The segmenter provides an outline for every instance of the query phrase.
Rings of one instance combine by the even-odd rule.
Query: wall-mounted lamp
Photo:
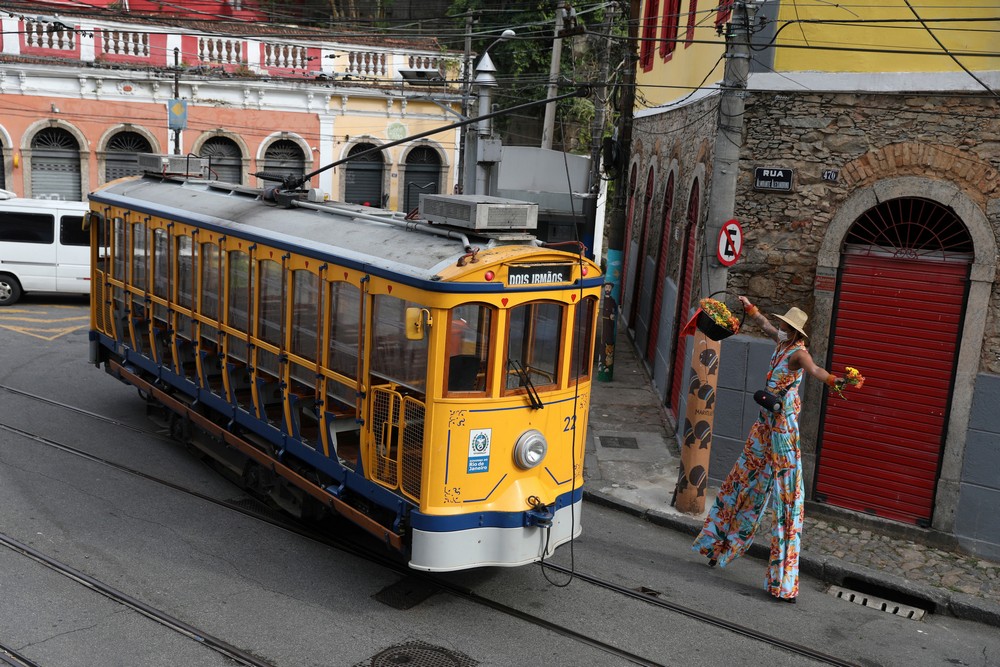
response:
[[[56,113],[56,114],[60,113],[60,111],[57,106],[53,103],[50,104],[50,109],[52,113]]]
[[[14,169],[19,168],[20,158],[20,154],[18,153],[14,153],[13,155],[12,162]]]

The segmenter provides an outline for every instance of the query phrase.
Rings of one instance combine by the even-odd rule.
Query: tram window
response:
[[[249,320],[250,295],[253,290],[250,258],[249,254],[241,251],[230,251],[228,255],[228,302],[227,323],[232,327],[241,331],[247,331]]]
[[[191,236],[183,235],[176,238],[177,272],[175,280],[177,287],[177,298],[179,306],[189,309],[193,308],[194,298],[194,287],[195,245],[193,245]]]
[[[83,218],[80,216],[64,216],[60,218],[60,244],[68,246],[90,246],[90,235],[89,230],[83,230]]]
[[[200,307],[200,314],[209,319],[216,321],[220,319],[220,264],[221,260],[219,247],[211,243],[202,243],[201,248],[201,264],[200,287],[201,294]]]
[[[293,274],[293,307],[290,352],[309,361],[316,361],[317,334],[319,317],[318,306],[319,281],[317,275],[305,270],[295,270]]]
[[[329,337],[330,344],[328,365],[330,369],[351,378],[356,378],[358,371],[358,356],[360,304],[360,290],[349,283],[337,282],[331,284],[330,303],[331,323]]]
[[[280,263],[272,260],[264,260],[259,263],[259,278],[260,284],[258,310],[258,337],[265,342],[281,347],[283,343],[281,339],[284,304],[283,283],[283,268]]]
[[[168,254],[168,248],[169,238],[165,229],[156,229],[153,233],[154,291],[154,295],[164,298],[168,297],[169,272],[170,268]]]
[[[120,281],[124,281],[125,267],[125,227],[123,219],[116,217],[113,222],[114,226],[114,249],[113,272],[114,278]]]
[[[516,389],[526,386],[525,377],[515,369],[522,366],[533,386],[558,384],[558,372],[562,330],[563,306],[555,303],[536,303],[522,305],[511,309],[509,317],[509,329],[507,389]]]
[[[132,285],[141,290],[146,289],[148,284],[148,248],[147,231],[144,223],[136,223],[132,225],[133,246]]]
[[[486,392],[491,346],[493,311],[490,307],[474,304],[467,304],[453,309],[450,313],[447,348],[448,367],[447,372],[447,392]]]
[[[579,378],[583,381],[589,377],[592,366],[591,359],[593,358],[591,345],[593,340],[593,324],[596,305],[596,298],[588,297],[574,307],[574,324],[571,355],[570,373],[569,378],[571,382]]]
[[[412,307],[422,308],[421,304],[385,295],[377,295],[374,300],[373,324],[374,330],[374,348],[372,352],[372,372],[388,380],[411,388],[421,393],[425,392],[428,344],[426,337],[419,340],[409,340],[406,335],[405,326],[405,308]]]

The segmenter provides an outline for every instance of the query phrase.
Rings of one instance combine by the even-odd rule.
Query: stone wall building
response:
[[[772,314],[796,305],[809,313],[809,350],[817,362],[841,376],[845,364],[859,367],[869,380],[843,402],[813,380],[804,380],[801,428],[807,498],[834,508],[920,526],[949,535],[972,552],[1000,558],[1000,459],[1000,400],[1000,177],[1000,60],[996,56],[965,60],[973,75],[956,66],[917,23],[902,36],[883,27],[843,27],[837,9],[770,2],[752,24],[766,26],[753,37],[752,61],[738,119],[719,112],[719,92],[697,82],[722,80],[725,43],[698,29],[712,24],[696,14],[686,37],[682,24],[672,51],[640,52],[639,96],[649,107],[636,110],[629,173],[630,210],[621,284],[622,315],[669,411],[676,417],[679,447],[690,446],[684,422],[690,349],[679,331],[720,274],[731,308],[741,293]],[[748,325],[739,335],[723,340],[709,476],[720,481],[731,467],[759,410],[750,397],[762,385],[773,344]],[[715,207],[731,210],[743,229],[743,255],[728,270],[715,259],[717,239],[705,229]],[[949,33],[943,47],[955,53],[974,54],[987,37],[981,20]],[[733,169],[715,164],[720,142],[730,140],[718,129],[731,123],[740,129],[738,160]],[[670,27],[669,11],[684,19],[686,2],[667,2],[659,15],[643,2],[644,17]],[[871,54],[824,53],[819,44],[870,44]],[[981,19],[988,7],[975,4],[952,12]],[[736,3],[721,24],[742,19],[745,3]],[[734,178],[731,200],[712,178]],[[680,83],[696,89],[692,92],[663,92]],[[799,34],[799,19],[811,19],[808,31]],[[780,182],[761,177],[779,171]]]

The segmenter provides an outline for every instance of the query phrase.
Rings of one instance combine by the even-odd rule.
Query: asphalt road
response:
[[[407,610],[390,608],[372,597],[401,578],[384,568],[147,480],[68,454],[23,434],[35,434],[177,483],[214,498],[237,499],[243,494],[146,420],[138,393],[87,364],[86,305],[80,301],[28,297],[13,309],[0,309],[0,532],[268,662],[281,667],[359,665],[390,646],[416,641],[463,654],[480,665],[617,665],[630,663],[568,637],[442,592]],[[635,589],[645,588],[670,601],[864,665],[1000,665],[1000,634],[993,628],[933,615],[916,622],[835,598],[818,582],[804,578],[798,605],[772,602],[762,589],[765,563],[748,558],[725,570],[711,570],[689,548],[690,538],[589,503],[584,509],[584,536],[553,559],[558,563]],[[0,644],[12,647],[41,665],[233,665],[229,659],[9,549],[0,547]],[[485,596],[665,665],[820,664],[733,633],[576,580],[561,588],[566,576],[531,567],[455,573],[448,578]],[[112,423],[10,391],[6,387],[41,396],[118,421]]]

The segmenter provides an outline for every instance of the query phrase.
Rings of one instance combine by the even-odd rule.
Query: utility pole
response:
[[[590,192],[596,198],[600,191],[601,177],[601,153],[603,142],[607,104],[607,82],[609,77],[611,45],[610,35],[616,16],[616,5],[612,4],[608,7],[606,15],[607,29],[605,34],[606,44],[601,57],[601,71],[598,83],[594,90],[595,108],[594,118],[591,127],[591,163]]]
[[[705,236],[705,250],[709,265],[702,279],[702,294],[708,295],[725,291],[728,271],[719,261],[716,253],[718,237],[724,223],[732,218],[735,208],[735,196],[741,150],[746,87],[750,64],[749,28],[757,7],[753,0],[738,0],[734,3],[731,23],[726,26],[725,70],[722,85],[714,149],[710,200]],[[678,482],[674,492],[674,504],[679,511],[698,515],[705,510],[705,494],[714,429],[714,400],[708,405],[704,398],[716,395],[718,375],[707,368],[721,363],[721,347],[717,341],[708,339],[701,331],[695,331],[690,364],[691,372],[698,377],[698,392],[689,393],[686,405],[686,424],[695,426],[681,448],[681,461]]]
[[[554,37],[551,58],[549,80],[547,94],[547,99],[553,99],[557,94],[557,85],[561,64],[563,21],[566,5],[564,0],[560,0],[559,5],[556,10]],[[545,108],[541,148],[546,149],[552,149],[556,104],[547,104]]]
[[[173,95],[175,100],[179,100],[179,48],[175,47],[173,50],[174,58],[174,78]],[[180,129],[176,128],[174,130],[174,155],[181,155],[180,146]]]
[[[733,218],[744,124],[746,86],[750,67],[750,30],[758,5],[752,0],[737,0],[733,6],[732,20],[726,27],[726,42],[725,67],[717,123],[718,130],[714,148],[710,199],[706,223],[705,250],[709,267],[703,279],[703,294],[709,294],[726,290],[728,269],[718,261],[717,252],[718,236],[724,224]]]
[[[469,104],[472,69],[472,33],[475,15],[471,12],[466,15],[465,28],[464,57],[462,100],[461,114],[463,120],[469,117]],[[466,144],[465,137],[467,129],[463,128],[461,132],[462,138],[459,142],[459,151],[457,185],[459,194],[464,192],[464,177],[466,153]]]

